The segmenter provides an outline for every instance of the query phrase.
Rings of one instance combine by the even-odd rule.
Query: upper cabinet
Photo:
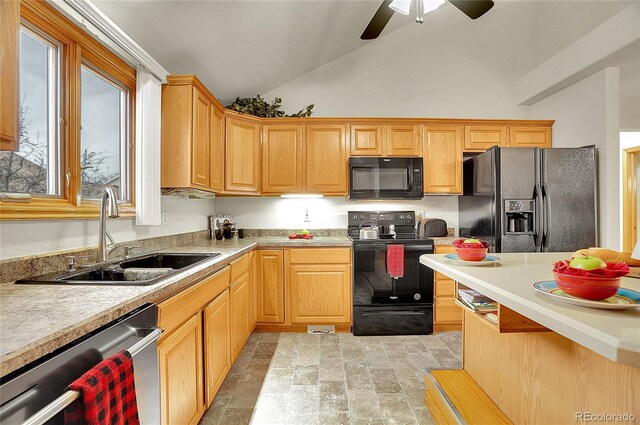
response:
[[[465,125],[464,144],[464,152],[483,152],[494,146],[507,146],[508,134],[508,127],[500,125]]]
[[[0,150],[7,151],[18,151],[19,130],[18,126],[19,104],[19,42],[20,20],[20,1],[4,1],[0,2],[0,37],[2,44],[0,51]]]
[[[552,147],[551,126],[511,126],[509,129],[509,146],[516,147],[535,147],[548,148]]]
[[[394,124],[357,124],[351,124],[351,132],[350,155],[353,156],[420,156],[422,152],[422,135],[420,129],[420,125]]]
[[[351,124],[351,131],[350,156],[384,156],[383,135],[383,125],[357,124]]]
[[[260,189],[260,124],[257,118],[236,114],[226,117],[225,164],[225,191],[247,194],[258,194]]]
[[[385,127],[385,156],[420,156],[422,153],[422,137],[420,129],[420,125],[388,124]]]
[[[303,189],[303,166],[302,143],[303,125],[276,125],[268,124],[263,126],[262,133],[263,140],[262,151],[262,193],[285,193],[289,192],[300,193]]]
[[[306,192],[340,195],[346,195],[348,190],[347,183],[348,166],[347,143],[347,124],[307,124],[306,129],[306,141],[305,145],[306,151]]]
[[[464,129],[463,125],[425,125],[424,130],[424,192],[428,194],[462,194],[462,163],[463,157],[462,152]]]
[[[219,192],[223,189],[222,180],[224,151],[223,140],[223,127],[224,107],[206,89],[195,76],[191,75],[168,76],[168,83],[163,87],[162,96],[162,153],[161,186],[169,188],[191,188]]]

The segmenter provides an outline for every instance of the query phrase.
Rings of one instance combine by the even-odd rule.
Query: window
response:
[[[120,183],[128,180],[129,159],[128,102],[129,94],[127,90],[110,81],[88,66],[83,65],[81,71],[81,171],[82,199],[95,199],[100,196],[104,187],[108,185],[115,186],[119,195],[119,200],[129,200],[129,185]]]
[[[17,197],[0,200],[0,219],[94,218],[99,214],[99,197],[107,184],[115,186],[119,195],[121,216],[135,216],[133,175],[134,149],[133,119],[135,112],[136,70],[53,8],[47,1],[21,1],[20,6],[21,23],[19,52],[20,106],[16,105],[19,117],[18,151],[0,151],[0,192],[30,194],[32,199],[21,203]]]
[[[60,46],[35,30],[24,26],[20,30],[20,94],[19,117],[19,152],[0,152],[0,192],[27,193],[38,196],[59,196],[61,192],[60,181],[60,149],[58,123],[60,102],[59,87]]]

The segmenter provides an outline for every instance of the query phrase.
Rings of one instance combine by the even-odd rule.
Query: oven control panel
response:
[[[408,225],[415,226],[415,211],[395,211],[391,212],[377,211],[348,211],[348,226],[358,226],[363,223],[368,222],[372,222],[378,225]]]

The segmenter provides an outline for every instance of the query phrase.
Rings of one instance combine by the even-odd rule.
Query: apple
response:
[[[469,238],[471,239],[465,239],[463,242],[463,243],[468,244],[481,244],[481,241],[479,239],[473,238]]]
[[[310,231],[306,229],[305,229],[301,231],[301,234],[306,235],[306,234],[310,234]]]
[[[605,269],[607,266],[605,262],[600,258],[583,254],[584,255],[573,258],[568,265],[573,268],[585,270]]]

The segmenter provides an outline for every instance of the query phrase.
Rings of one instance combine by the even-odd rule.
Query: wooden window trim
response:
[[[120,217],[135,217],[135,128],[136,70],[95,39],[75,25],[51,6],[42,0],[21,0],[20,5],[20,17],[34,27],[44,32],[59,42],[63,49],[61,67],[61,112],[63,122],[60,132],[62,194],[58,197],[34,197],[30,203],[0,201],[0,220],[71,219],[95,218],[99,216],[99,200],[80,200],[80,150],[81,146],[80,127],[80,76],[81,66],[84,61],[129,91],[129,148],[130,202],[119,203]],[[67,168],[71,173],[68,186],[65,175]]]

